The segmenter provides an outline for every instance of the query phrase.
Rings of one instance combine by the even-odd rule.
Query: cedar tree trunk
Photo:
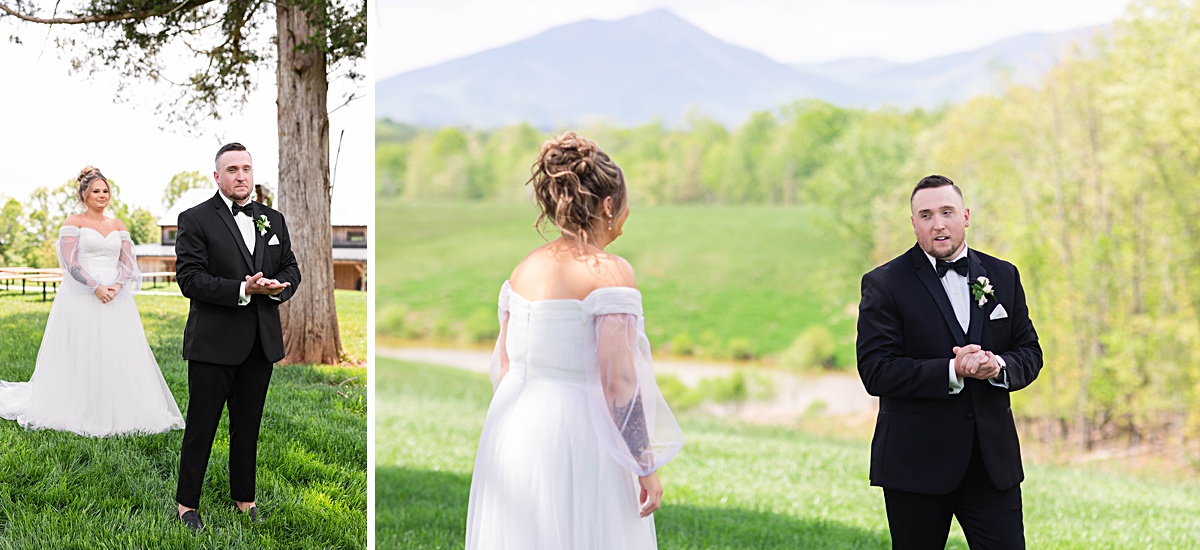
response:
[[[338,364],[341,347],[334,296],[330,207],[329,123],[327,112],[327,69],[324,53],[302,46],[310,36],[324,31],[309,24],[308,13],[301,7],[286,0],[279,0],[276,4],[278,62],[277,66],[279,159],[278,168],[279,209],[287,217],[292,245],[302,276],[302,283],[297,292],[281,308],[286,356],[283,363],[311,363]]]

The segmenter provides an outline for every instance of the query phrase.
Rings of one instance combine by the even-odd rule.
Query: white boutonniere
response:
[[[970,288],[973,299],[977,301],[978,307],[982,307],[987,303],[988,298],[995,299],[994,290],[987,277],[980,276],[970,284]]]
[[[260,234],[260,236],[264,236],[271,227],[270,223],[265,215],[260,215],[255,221],[255,225]]]

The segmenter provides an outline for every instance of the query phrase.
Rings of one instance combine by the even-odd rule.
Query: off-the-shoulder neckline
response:
[[[514,296],[527,303],[558,302],[565,302],[584,303],[603,291],[629,291],[640,295],[640,291],[634,287],[616,286],[601,287],[593,290],[586,296],[582,299],[566,298],[531,300],[522,296],[513,289],[511,285],[511,281],[506,280],[502,286],[512,296]]]
[[[100,232],[100,231],[90,227],[83,226],[63,225],[64,228],[68,227],[72,227],[78,229],[88,229],[98,234],[103,238],[107,238],[109,235],[123,233],[127,233],[127,231],[119,230],[113,230],[106,234]]]

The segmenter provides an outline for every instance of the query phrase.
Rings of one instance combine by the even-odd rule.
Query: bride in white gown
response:
[[[79,174],[79,199],[86,207],[83,213],[70,216],[60,230],[57,246],[63,280],[51,306],[34,372],[28,382],[0,382],[0,416],[30,429],[51,429],[98,437],[130,433],[155,433],[184,428],[184,421],[146,340],[133,295],[140,289],[140,276],[129,235],[121,221],[103,215],[110,198],[109,183],[98,170],[89,166]]]
[[[466,549],[569,549],[573,550],[650,549],[657,547],[653,515],[663,496],[656,470],[676,455],[682,446],[682,433],[655,383],[642,316],[641,294],[635,287],[633,269],[624,259],[603,251],[619,234],[629,211],[624,177],[619,168],[591,141],[569,132],[544,144],[531,180],[544,220],[550,220],[563,235],[532,252],[514,270],[510,280],[502,286],[499,299],[500,334],[490,369],[495,391],[481,435],[471,485],[466,538]]]

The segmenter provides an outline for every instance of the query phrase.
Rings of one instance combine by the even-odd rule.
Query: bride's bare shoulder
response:
[[[636,288],[636,276],[632,265],[624,258],[615,254],[603,253],[595,256],[595,263],[592,269],[596,276],[604,283],[598,286],[620,286]]]
[[[535,272],[544,268],[553,261],[556,256],[555,249],[552,243],[548,243],[529,252],[514,268],[509,277],[510,281],[520,279],[522,274],[526,272]]]
[[[62,227],[71,227],[80,228],[84,227],[83,220],[79,214],[71,214],[63,221]]]

